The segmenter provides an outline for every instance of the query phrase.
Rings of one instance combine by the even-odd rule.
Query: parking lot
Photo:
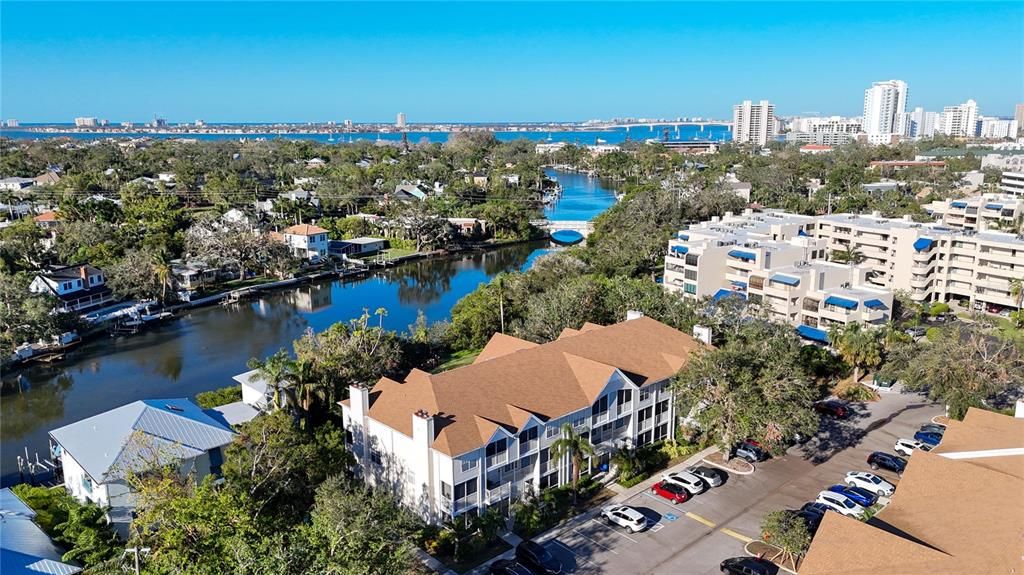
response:
[[[875,450],[892,452],[895,439],[912,436],[918,427],[943,411],[917,394],[883,394],[881,401],[869,404],[845,421],[824,420],[821,433],[805,445],[791,448],[787,454],[759,464],[752,475],[730,474],[723,485],[704,492],[677,506],[651,493],[649,487],[659,478],[652,478],[642,485],[647,488],[617,497],[615,501],[634,507],[649,519],[649,528],[636,534],[602,522],[597,508],[539,539],[563,562],[568,573],[685,573],[702,574],[719,573],[719,564],[725,558],[743,555],[745,542],[759,538],[760,520],[770,510],[798,508],[831,485],[841,482],[848,470],[870,470],[865,461],[868,454]],[[879,471],[875,473],[899,484],[894,474]]]

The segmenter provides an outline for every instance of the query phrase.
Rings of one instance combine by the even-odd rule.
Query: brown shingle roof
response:
[[[282,233],[294,235],[307,236],[316,234],[327,233],[329,230],[310,224],[297,224],[284,229]]]
[[[403,384],[383,377],[371,391],[369,416],[407,435],[412,433],[412,414],[423,408],[436,416],[434,448],[453,457],[483,447],[500,425],[510,431],[518,430],[532,414],[545,422],[591,406],[617,368],[638,385],[664,380],[674,375],[693,351],[703,348],[701,344],[689,336],[650,318],[640,318],[605,327],[590,324],[578,334],[540,345],[497,334],[484,350],[488,355],[471,365],[433,375],[415,369]]]
[[[1024,446],[1024,420],[972,409],[962,422],[951,422],[939,447],[929,452],[918,451],[913,454],[890,504],[865,525],[848,518],[826,516],[799,571],[801,575],[833,573],[861,574],[884,572],[911,575],[945,573],[1022,573],[1024,563],[1024,456],[1012,455],[952,459],[947,456],[959,453]]]
[[[56,211],[47,211],[33,217],[34,222],[53,222],[58,220],[58,215]]]

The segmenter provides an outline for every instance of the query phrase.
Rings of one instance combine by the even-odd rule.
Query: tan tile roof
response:
[[[412,435],[412,414],[422,408],[437,416],[434,448],[453,457],[485,446],[499,426],[515,433],[533,414],[544,422],[586,408],[594,402],[617,368],[638,385],[664,380],[674,375],[692,353],[704,346],[691,337],[650,318],[640,318],[605,327],[588,324],[577,334],[540,345],[502,335],[494,337],[474,364],[433,375],[417,370],[411,372],[404,383],[383,378],[371,389],[369,416],[407,435]]]
[[[48,211],[40,214],[36,216],[32,219],[36,222],[52,222],[58,220],[58,215],[56,211]]]
[[[538,344],[503,334],[499,333],[495,333],[478,356],[475,359],[473,363],[475,364],[502,356],[525,349],[536,347]]]
[[[815,575],[828,573],[863,574],[885,572],[911,575],[951,573],[1024,573],[1024,455],[952,459],[946,456],[957,453],[1024,446],[1024,420],[972,409],[962,422],[951,422],[939,447],[930,452],[917,452],[913,454],[890,504],[866,524],[848,518],[827,514],[799,571],[801,575]]]
[[[308,236],[316,234],[327,233],[329,230],[310,224],[297,224],[284,229],[282,233],[293,235]]]

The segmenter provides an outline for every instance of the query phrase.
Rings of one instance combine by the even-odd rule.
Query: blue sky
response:
[[[896,78],[910,83],[910,105],[933,110],[974,97],[984,115],[1012,115],[1014,104],[1024,99],[1024,3],[765,3],[614,4],[610,3],[306,3],[3,2],[0,8],[0,117],[31,121],[70,121],[75,115],[144,122],[156,114],[175,121],[392,121],[399,110],[412,121],[534,121],[622,117],[730,116],[731,105],[743,99],[771,99],[780,114],[812,113],[859,115],[864,89],[873,81]]]

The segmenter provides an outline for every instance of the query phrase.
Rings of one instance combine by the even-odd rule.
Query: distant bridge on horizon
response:
[[[702,130],[708,126],[724,126],[732,129],[733,123],[729,121],[718,121],[710,120],[708,121],[660,121],[629,123],[613,123],[590,125],[585,126],[586,129],[605,129],[624,128],[628,131],[632,128],[647,128],[652,131],[659,127],[672,127],[677,128],[681,126],[700,126]]]

